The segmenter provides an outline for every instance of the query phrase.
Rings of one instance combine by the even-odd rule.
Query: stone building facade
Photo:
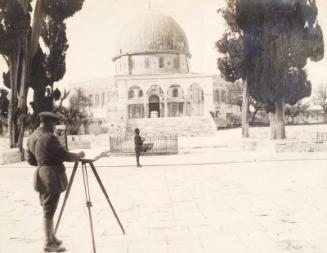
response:
[[[211,113],[220,109],[219,117],[226,118],[226,112],[222,112],[221,109],[226,107],[226,82],[217,76],[209,74],[190,73],[190,61],[191,57],[187,38],[183,30],[174,19],[157,11],[149,9],[139,15],[124,28],[117,42],[116,55],[112,58],[115,65],[115,76],[110,78],[85,82],[73,85],[74,88],[82,88],[91,101],[88,112],[91,117],[102,119],[113,134],[118,133],[123,136],[133,135],[133,128],[140,127],[145,134],[179,134],[186,135],[213,134],[217,129]]]

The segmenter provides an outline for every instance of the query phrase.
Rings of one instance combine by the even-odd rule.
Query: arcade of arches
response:
[[[185,92],[179,84],[174,84],[169,86],[165,93],[159,85],[153,85],[145,92],[138,86],[131,86],[128,91],[128,119],[143,118],[173,117],[196,116],[202,116],[204,113],[204,93],[202,88],[197,84],[191,84]]]

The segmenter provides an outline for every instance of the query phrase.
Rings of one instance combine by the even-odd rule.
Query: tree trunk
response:
[[[35,7],[33,22],[30,41],[28,41],[28,36],[25,37],[23,43],[23,50],[22,69],[21,86],[20,86],[18,106],[22,112],[26,106],[27,108],[27,100],[28,90],[29,86],[28,83],[30,79],[31,66],[33,58],[34,57],[39,45],[39,40],[41,32],[43,21],[45,17],[44,8],[44,0],[38,0]],[[22,5],[25,12],[28,12],[29,0],[20,0],[21,5]]]
[[[243,88],[243,92],[242,111],[242,137],[244,138],[248,138],[249,136],[249,90],[248,86],[247,81],[244,81]]]
[[[17,88],[18,76],[19,62],[21,47],[20,43],[19,41],[17,48],[13,52],[9,60],[10,64],[9,68],[10,72],[10,79],[11,97],[10,101],[9,110],[10,111],[8,121],[9,128],[10,144],[9,142],[10,148],[15,148],[17,144],[17,129],[16,131],[17,126],[16,122],[17,118]]]
[[[16,139],[19,139],[17,144],[19,148],[23,158],[24,153],[23,146],[23,142],[25,127],[25,120],[27,112],[27,98],[29,85],[30,75],[32,60],[36,52],[39,45],[39,39],[41,32],[42,24],[45,17],[44,8],[44,0],[38,0],[35,7],[33,23],[32,27],[31,38],[30,43],[28,40],[28,35],[24,38],[22,47],[23,51],[22,63],[21,83],[20,87],[18,103],[18,110],[20,115],[15,115],[20,118],[16,120],[18,131]],[[28,12],[29,0],[20,0],[20,2],[26,12]]]
[[[258,111],[258,109],[255,109],[255,110],[251,116],[251,121],[250,119],[251,124],[253,124],[257,113]]]
[[[276,108],[275,113],[269,113],[270,119],[271,139],[285,139],[286,137],[285,130],[285,126],[284,107],[284,102],[283,101],[279,102],[276,102],[275,104]]]
[[[27,102],[28,86],[29,86],[27,81],[29,77],[29,66],[30,68],[28,54],[29,54],[28,45],[28,41],[27,36],[26,36],[23,41],[22,46],[22,53],[21,64],[22,68],[21,73],[21,79],[19,95],[18,100],[18,111],[19,115],[17,115],[18,118],[16,122],[17,122],[18,135],[18,141],[17,145],[21,153],[22,159],[23,161],[24,157],[23,141],[25,129],[25,121],[27,114],[28,109],[27,108]]]

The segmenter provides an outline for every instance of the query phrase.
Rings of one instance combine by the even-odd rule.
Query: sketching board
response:
[[[90,162],[94,162],[94,161],[98,160],[103,157],[107,157],[110,152],[110,150],[92,149],[85,149],[83,150],[79,149],[77,150],[70,150],[70,152],[75,153],[77,153],[81,151],[84,151],[85,155],[85,157],[81,158],[80,161],[82,162],[86,162],[86,163]]]

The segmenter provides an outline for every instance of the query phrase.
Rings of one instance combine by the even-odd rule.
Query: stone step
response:
[[[194,117],[172,118],[157,118],[135,119],[131,119],[127,121],[126,130],[126,136],[130,136],[134,135],[134,129],[139,128],[142,134],[150,136],[157,135],[168,135],[193,136],[207,136],[214,135],[216,131],[215,125],[210,116],[202,116],[200,117]]]

